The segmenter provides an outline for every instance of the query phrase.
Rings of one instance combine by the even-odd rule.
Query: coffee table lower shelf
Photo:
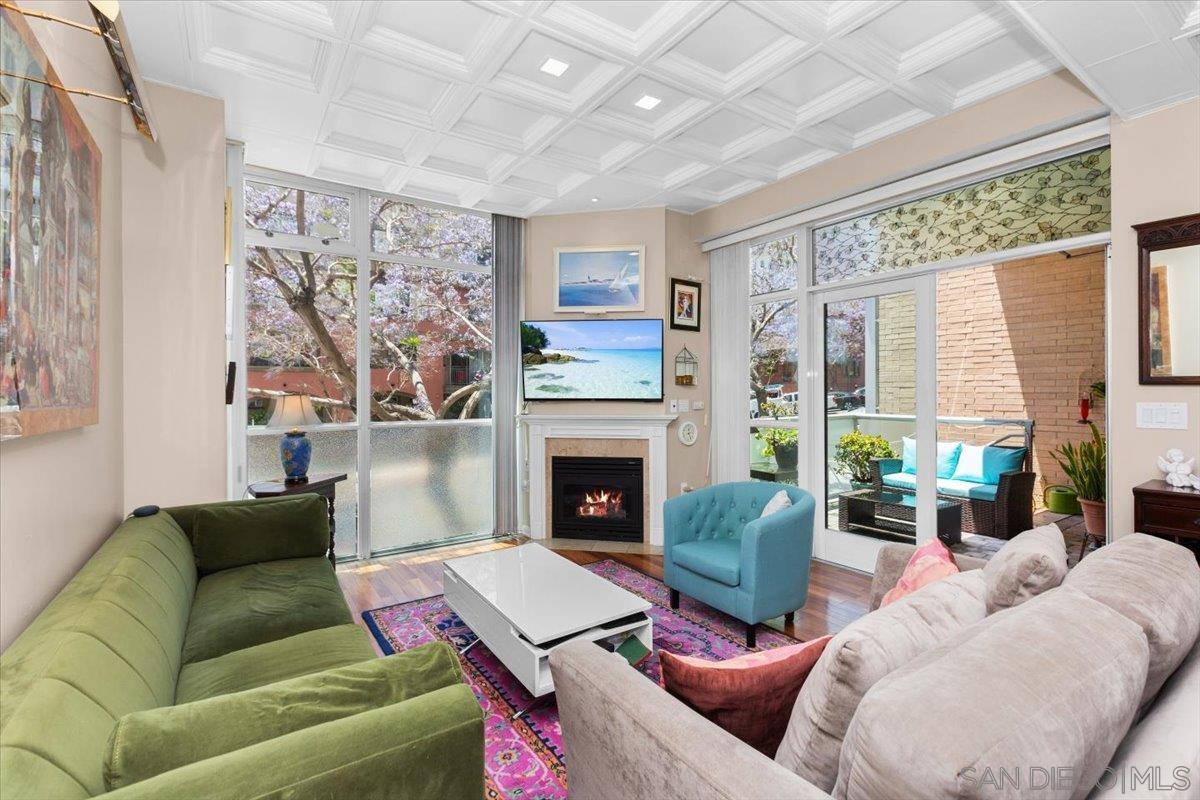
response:
[[[908,543],[916,543],[916,499],[914,495],[897,492],[882,492],[870,489],[842,493],[838,498],[838,516],[839,530]],[[948,545],[960,543],[962,531],[962,508],[959,502],[938,497],[937,504],[937,537]]]

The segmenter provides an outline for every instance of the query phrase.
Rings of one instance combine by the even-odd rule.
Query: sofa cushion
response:
[[[963,442],[937,442],[937,478],[949,478],[955,471],[963,446]],[[902,437],[902,472],[911,475],[916,475],[916,439],[909,437]]]
[[[1166,682],[1149,711],[1124,739],[1111,760],[1108,768],[1088,800],[1188,800],[1196,797],[1197,782],[1200,778],[1200,727],[1196,722],[1200,709],[1200,647],[1194,646],[1189,655]],[[1153,786],[1141,775],[1149,776],[1168,785]],[[1189,771],[1181,776],[1175,772],[1182,766]]]
[[[354,623],[308,632],[229,653],[211,659],[186,664],[181,671],[175,701],[180,704],[240,691],[325,670],[349,665],[377,657],[367,633]]]
[[[456,654],[446,643],[434,643],[393,655],[185,704],[138,712],[121,717],[110,736],[104,768],[106,788],[113,790],[182,766],[236,750],[302,729],[396,703],[462,682],[462,671]]]
[[[775,761],[827,792],[834,788],[843,738],[863,695],[881,678],[986,616],[986,584],[979,570],[973,570],[943,579],[855,621],[833,637],[801,689]]]
[[[1063,586],[969,628],[879,681],[864,697],[846,735],[834,796],[843,800],[915,797],[943,800],[954,798],[1083,798],[1097,781],[1132,721],[1145,678],[1148,648],[1138,626],[1089,597]],[[999,789],[1002,770],[1010,783]]]
[[[1027,449],[995,446],[964,445],[952,475],[948,476],[956,480],[985,484],[998,484],[1001,474],[1021,470]]]
[[[1067,556],[1062,533],[1056,525],[1049,524],[1023,532],[1004,544],[982,569],[988,585],[988,613],[1018,605],[1035,596],[1060,585],[1067,573]]]
[[[1200,568],[1193,553],[1181,546],[1146,534],[1135,533],[1124,536],[1085,557],[1066,578],[1065,584],[1112,608],[1142,627],[1150,646],[1150,666],[1142,701],[1149,702],[1195,644],[1200,630]]]
[[[677,565],[703,576],[729,586],[737,586],[740,582],[740,539],[712,538],[686,542],[672,547],[672,558]]]
[[[881,599],[880,606],[888,605],[919,590],[925,586],[960,572],[953,555],[947,546],[939,539],[935,537],[916,548],[894,585]]]
[[[204,507],[195,512],[193,519],[192,541],[199,573],[205,574],[255,563],[326,555],[329,543],[328,508],[324,499],[313,493],[293,497],[248,503]]]
[[[252,564],[207,575],[199,580],[183,647],[183,663],[206,660],[227,653],[311,630],[346,624],[353,621],[330,562],[324,556]]]
[[[998,489],[997,485],[976,483],[946,478],[937,478],[936,485],[938,494],[964,498],[991,501],[995,501]],[[885,486],[902,489],[915,492],[917,487],[917,479],[916,475],[901,472],[884,475],[882,481]]]

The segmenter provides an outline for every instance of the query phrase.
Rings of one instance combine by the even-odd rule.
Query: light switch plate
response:
[[[704,401],[695,400],[692,405],[693,410],[700,411],[704,410],[705,406]]]
[[[678,409],[680,413],[686,412],[690,411],[690,404],[689,400],[685,399],[680,399],[678,402]]]
[[[1137,427],[1145,429],[1163,429],[1188,430],[1188,424],[1187,403],[1150,403],[1138,402],[1137,407]]]

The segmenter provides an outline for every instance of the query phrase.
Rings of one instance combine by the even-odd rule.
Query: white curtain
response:
[[[749,475],[749,442],[750,394],[749,371],[749,246],[743,242],[712,251],[710,258],[712,300],[709,305],[712,320],[710,330],[712,358],[712,419],[710,461],[710,475],[713,483],[747,480]]]

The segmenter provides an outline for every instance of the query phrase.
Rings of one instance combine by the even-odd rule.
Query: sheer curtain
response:
[[[749,479],[749,439],[750,397],[749,364],[750,337],[749,324],[749,244],[737,243],[713,251],[710,256],[712,299],[709,305],[712,321],[710,331],[712,355],[712,420],[710,462],[710,474],[713,483]]]
[[[501,215],[493,215],[494,260],[493,287],[494,328],[492,385],[494,430],[495,532],[499,534],[516,532],[518,528],[516,446],[517,429],[516,422],[518,396],[520,282],[523,271],[524,247],[524,223],[522,219]]]

